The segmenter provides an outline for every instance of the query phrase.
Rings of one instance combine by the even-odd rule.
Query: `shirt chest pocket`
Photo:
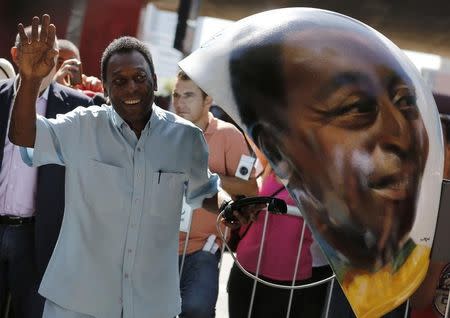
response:
[[[163,220],[172,221],[174,222],[180,218],[182,205],[182,200],[185,189],[186,176],[184,173],[176,172],[164,172],[154,172],[152,177],[151,196],[151,204],[150,215],[159,217]]]
[[[92,159],[87,161],[83,182],[82,184],[86,202],[88,203],[91,208],[97,212],[112,213],[122,213],[124,206],[125,186],[124,187],[125,170],[124,168],[116,166]]]

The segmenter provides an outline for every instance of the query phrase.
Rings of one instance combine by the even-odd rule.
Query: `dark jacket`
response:
[[[56,243],[61,225],[64,209],[64,198],[65,168],[54,164],[38,167],[38,173],[36,203],[36,214],[35,235],[36,257],[38,273],[41,279],[44,273]],[[86,106],[93,105],[92,99],[77,91],[54,82],[50,86],[47,103],[46,118],[55,118],[57,114],[61,114],[69,112],[78,106]],[[9,114],[14,93],[14,79],[0,82],[0,167],[1,167]]]

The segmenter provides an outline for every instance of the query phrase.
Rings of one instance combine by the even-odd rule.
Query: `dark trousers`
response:
[[[40,307],[42,304],[37,292],[38,288],[37,269],[36,271],[34,248],[34,224],[13,225],[6,225],[0,224],[0,314],[4,313],[8,293],[11,294],[11,308],[14,314],[14,318],[39,318],[43,315]]]
[[[258,282],[257,284],[251,318],[282,318],[286,317],[290,294],[290,290],[275,288],[262,284]],[[254,280],[243,274],[235,264],[231,270],[228,283],[229,315],[230,318],[247,318],[250,304]],[[289,317],[294,318],[320,318],[322,313],[326,298],[328,284],[326,283],[315,287],[304,289],[298,289],[294,291],[292,303]],[[311,279],[305,280],[296,284],[313,282],[328,277],[331,273],[330,267],[323,267],[315,270]],[[267,281],[284,285],[290,285],[292,282],[280,282],[264,278]]]
[[[52,214],[48,213],[51,211],[40,210],[39,212],[40,214],[36,216],[35,229],[35,246],[37,254],[36,259],[39,280],[42,280],[43,277],[54,249],[57,242],[62,222],[63,215],[58,214],[56,213]]]

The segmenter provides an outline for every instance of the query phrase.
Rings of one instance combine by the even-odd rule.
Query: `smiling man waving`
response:
[[[19,25],[21,40],[21,84],[14,103],[9,135],[12,142],[18,145],[35,148],[33,152],[22,147],[23,160],[35,166],[53,163],[66,166],[66,208],[60,236],[41,285],[40,292],[47,299],[43,317],[73,318],[174,317],[180,312],[177,252],[180,215],[183,194],[194,209],[212,201],[203,199],[214,197],[218,190],[218,176],[209,173],[207,148],[201,130],[185,120],[153,105],[156,77],[150,53],[143,43],[134,38],[126,37],[115,40],[106,49],[102,58],[102,78],[105,90],[113,106],[80,108],[54,119],[46,119],[35,114],[35,102],[42,80],[54,66],[54,57],[58,52],[52,47],[55,40],[55,30],[48,15],[42,17],[42,29],[38,32],[39,18],[33,18],[31,39],[24,33],[23,26]]]

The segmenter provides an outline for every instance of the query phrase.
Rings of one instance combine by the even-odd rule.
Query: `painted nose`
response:
[[[405,154],[412,148],[412,128],[408,121],[396,105],[392,103],[392,102],[388,96],[382,98],[380,114],[382,122],[381,138],[380,143],[381,147],[385,150],[397,152],[400,154]]]

